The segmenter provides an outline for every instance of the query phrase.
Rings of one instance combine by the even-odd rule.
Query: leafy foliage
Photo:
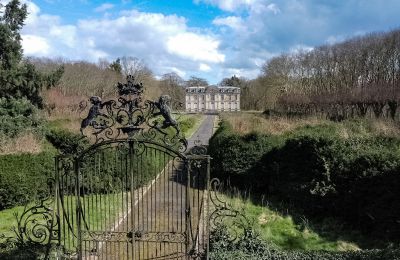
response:
[[[212,171],[224,179],[229,179],[233,185],[265,194],[275,195],[301,209],[310,217],[333,217],[344,221],[355,228],[386,239],[395,239],[399,237],[400,231],[397,217],[400,213],[399,191],[400,181],[400,139],[380,136],[354,136],[350,138],[342,138],[337,132],[333,125],[308,126],[296,130],[289,134],[278,136],[255,134],[249,135],[257,138],[253,139],[248,136],[241,136],[231,131],[224,121],[219,130],[210,141],[210,154],[213,159]]]
[[[46,139],[57,149],[63,154],[75,154],[84,150],[87,145],[88,145],[89,141],[81,135],[79,134],[72,133],[68,131],[64,130],[56,130],[54,129],[49,131],[46,135]]]
[[[241,183],[250,185],[252,181],[242,175],[247,174],[251,169],[261,158],[265,152],[270,150],[274,147],[278,145],[279,139],[272,136],[267,136],[256,133],[252,133],[242,136],[241,136],[233,131],[231,126],[225,121],[221,121],[220,125],[216,133],[210,140],[208,149],[213,160],[212,166],[212,172],[217,176],[230,179],[233,184]]]
[[[48,151],[36,155],[32,154],[6,155],[0,156],[0,209],[8,208],[17,205],[22,205],[46,195],[50,193],[47,184],[47,178],[50,177],[54,170],[54,153]]]
[[[20,133],[32,128],[40,125],[41,121],[36,112],[37,108],[32,105],[28,100],[24,98],[20,99],[16,99],[12,98],[8,99],[4,98],[0,98],[0,136],[6,136],[4,137],[12,138],[16,136]]]

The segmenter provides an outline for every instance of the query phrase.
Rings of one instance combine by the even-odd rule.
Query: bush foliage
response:
[[[85,148],[89,143],[89,141],[83,136],[79,134],[77,134],[64,130],[51,129],[46,134],[46,138],[60,153],[65,154],[75,154],[84,150]]]
[[[25,131],[31,129],[40,125],[41,121],[36,112],[37,109],[25,98],[19,99],[12,99],[0,98],[0,136],[4,136],[8,138],[12,138]]]
[[[226,122],[222,122],[221,127],[210,141],[209,152],[213,159],[212,173],[224,179],[229,179],[232,185],[252,190],[264,194],[275,195],[301,209],[306,209],[305,213],[312,217],[332,217],[341,219],[357,229],[390,239],[400,237],[400,226],[397,221],[400,213],[400,188],[400,139],[377,136],[357,136],[345,138],[341,137],[333,125],[308,126],[297,129],[289,134],[274,136],[258,134],[250,134],[243,136],[234,133]]]
[[[49,189],[47,183],[47,178],[50,177],[54,170],[54,153],[50,152],[44,152],[36,155],[32,154],[4,155],[0,157],[0,210],[18,205],[22,205],[39,198],[47,196],[49,192]]]

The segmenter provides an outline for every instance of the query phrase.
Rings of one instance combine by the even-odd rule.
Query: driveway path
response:
[[[211,137],[213,133],[214,122],[215,120],[216,115],[206,115],[206,117],[203,121],[199,128],[192,136],[188,141],[188,148],[194,147],[194,143],[197,139],[198,140],[204,145],[208,145],[208,142]]]

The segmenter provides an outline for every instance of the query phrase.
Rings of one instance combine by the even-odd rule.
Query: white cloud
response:
[[[113,8],[114,6],[113,4],[109,3],[104,3],[93,10],[96,12],[103,12]]]
[[[248,7],[253,5],[264,0],[197,0],[194,2],[198,3],[203,2],[217,6],[222,10],[232,12],[242,7]]]
[[[266,9],[274,13],[275,14],[279,14],[281,11],[277,5],[273,3],[272,3],[268,5],[267,4]]]
[[[176,73],[181,77],[182,77],[182,78],[186,76],[186,72],[182,70],[175,67],[170,67],[169,70]]]
[[[167,48],[170,53],[178,55],[182,57],[196,61],[205,61],[215,63],[222,63],[225,59],[225,55],[221,54],[218,50],[219,43],[220,42],[209,36],[199,35],[194,33],[188,32],[184,32],[169,37],[167,41]]]
[[[199,70],[205,72],[207,72],[211,70],[211,67],[208,65],[204,63],[201,63],[199,66]]]
[[[49,54],[50,47],[45,38],[39,36],[33,35],[22,35],[22,47],[26,55],[39,55],[43,56]]]
[[[222,18],[220,17],[213,20],[213,24],[221,26],[221,25],[230,27],[231,28],[237,30],[241,30],[246,29],[245,25],[243,24],[243,20],[241,17],[235,16],[230,16]]]
[[[301,44],[297,44],[299,45],[295,45],[290,48],[289,52],[294,53],[305,52],[309,52],[313,50],[314,48],[314,47]]]

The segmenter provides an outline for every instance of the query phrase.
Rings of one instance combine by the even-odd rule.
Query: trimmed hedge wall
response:
[[[18,205],[23,205],[35,199],[47,196],[49,191],[47,183],[47,179],[54,171],[54,153],[50,152],[44,152],[36,155],[32,154],[6,155],[0,156],[0,210]]]
[[[399,240],[400,236],[400,139],[381,137],[368,137],[342,138],[333,125],[308,126],[294,130],[292,133],[280,136],[274,136],[258,134],[250,134],[243,136],[234,133],[228,123],[223,121],[220,128],[210,141],[209,152],[213,159],[212,166],[212,174],[226,180],[230,180],[231,185],[264,194],[274,195],[305,210],[308,216],[317,217],[332,217],[341,219],[355,228],[383,238]]]

